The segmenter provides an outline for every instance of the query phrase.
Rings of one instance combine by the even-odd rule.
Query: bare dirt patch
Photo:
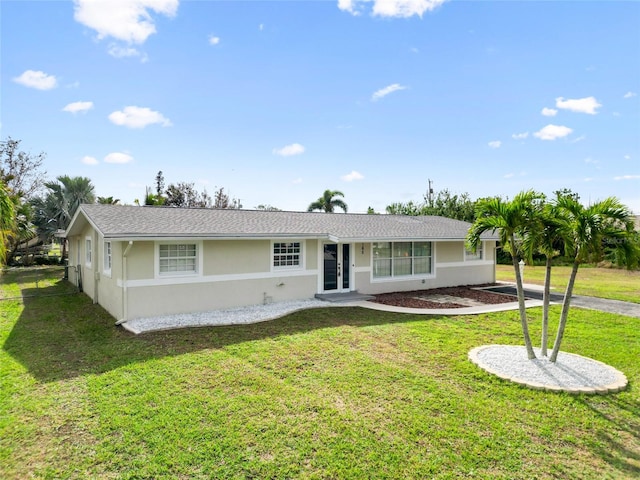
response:
[[[516,301],[515,297],[507,295],[494,293],[477,288],[481,286],[462,286],[400,292],[376,295],[373,302],[389,305],[412,308],[438,309],[451,308],[463,308],[468,306],[465,301],[456,302],[454,298],[465,299],[469,299],[484,304],[497,304],[508,303]],[[442,299],[448,297],[455,297],[450,301],[443,302]],[[481,285],[487,287],[493,285]]]

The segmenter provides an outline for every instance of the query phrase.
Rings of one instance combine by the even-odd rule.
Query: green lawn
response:
[[[578,271],[574,291],[574,295],[584,295],[640,303],[640,271],[631,271],[609,268],[599,268],[587,266],[581,266]],[[571,267],[567,266],[553,266],[552,271],[552,287],[556,293],[564,293],[569,278]],[[524,283],[543,285],[545,276],[545,266],[530,266],[526,265],[524,269]],[[515,276],[513,266],[509,265],[497,265],[496,272],[496,280],[515,282]]]
[[[630,385],[624,392],[605,396],[553,394],[529,390],[488,375],[466,359],[470,348],[489,343],[522,344],[517,313],[450,317],[401,315],[355,308],[331,308],[302,311],[276,321],[246,326],[190,329],[134,336],[114,326],[114,318],[63,282],[35,281],[15,272],[2,277],[0,297],[25,297],[0,301],[0,478],[214,478],[218,479],[343,478],[604,479],[640,477],[640,398],[636,384],[640,379],[640,320],[576,308],[570,316],[563,350],[582,354],[616,367],[627,375]],[[539,309],[531,310],[533,338],[539,338]]]

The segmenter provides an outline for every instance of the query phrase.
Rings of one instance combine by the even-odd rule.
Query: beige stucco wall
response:
[[[196,312],[281,301],[312,298],[322,287],[322,264],[319,264],[321,241],[309,240],[304,242],[305,270],[276,272],[271,269],[272,242],[268,240],[206,240],[198,243],[202,257],[201,270],[196,276],[155,277],[156,245],[153,241],[135,241],[127,256],[127,273],[124,269],[123,253],[128,242],[112,242],[112,269],[110,277],[104,273],[104,243],[87,224],[80,235],[69,239],[70,265],[77,263],[77,239],[80,239],[80,254],[85,294],[98,301],[115,319],[121,319],[124,311],[123,301],[127,298],[127,318],[147,317],[190,312]],[[371,244],[352,243],[352,264],[355,268],[352,274],[352,288],[367,294],[427,289],[448,286],[487,283],[495,281],[495,242],[484,242],[484,261],[464,262],[464,242],[438,242],[434,247],[434,275],[427,278],[413,278],[387,280],[371,279]],[[85,239],[91,235],[93,246],[93,260],[91,268],[85,265]],[[75,282],[74,270],[70,268],[70,280]],[[122,286],[125,280],[128,284],[126,297]]]
[[[454,241],[450,242],[441,242],[437,243],[436,252],[436,261],[439,263],[460,262],[464,261],[464,242],[460,241]]]
[[[356,268],[367,267],[371,265],[371,243],[355,243],[353,248],[353,252],[352,257]]]
[[[308,240],[305,242],[305,265],[307,270],[314,270],[318,268],[318,255],[317,251],[319,243],[317,240]]]
[[[69,281],[75,285],[78,285],[78,273],[81,273],[83,292],[93,299],[95,292],[94,276],[96,269],[98,258],[98,253],[96,249],[95,232],[87,223],[80,234],[69,238],[68,245],[69,250],[68,254],[69,264]],[[88,236],[92,241],[92,261],[90,265],[86,265],[86,240]]]
[[[243,273],[266,272],[270,271],[270,256],[271,242],[268,240],[222,240],[218,241],[204,241],[202,245],[203,253],[203,275],[243,274]]]
[[[104,258],[105,252],[103,240],[100,240],[100,257],[100,272],[98,286],[98,303],[113,316],[119,320],[122,316],[122,310],[123,288],[117,284],[122,278],[122,271],[123,267],[122,256],[123,249],[127,243],[111,241],[112,262],[111,273],[104,272]]]
[[[291,300],[312,298],[316,292],[316,279],[315,275],[290,277],[276,277],[263,279],[243,280],[231,280],[206,283],[196,283],[173,285],[159,285],[140,287],[130,287],[128,291],[129,305],[128,310],[129,318],[150,317],[182,313],[199,312],[250,305],[284,301]]]
[[[126,278],[129,280],[153,279],[155,274],[155,244],[151,241],[135,241],[132,246],[127,255],[127,267]]]

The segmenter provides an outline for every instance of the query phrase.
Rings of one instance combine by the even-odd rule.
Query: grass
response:
[[[640,379],[640,320],[576,308],[571,312],[563,350],[594,357],[623,371],[631,382],[626,391],[606,396],[552,394],[529,390],[488,375],[466,360],[467,352],[475,346],[492,343],[522,344],[515,312],[451,317],[405,315],[343,307],[301,311],[279,320],[255,325],[177,330],[134,336],[114,326],[114,320],[84,295],[70,294],[68,284],[56,280],[52,269],[48,286],[36,288],[32,273],[12,272],[2,277],[3,298],[14,297],[18,288],[23,298],[0,301],[0,478],[215,478],[219,479],[272,478],[473,478],[600,479],[637,478],[640,474],[640,399],[636,385]],[[538,339],[540,310],[530,310],[532,335]]]
[[[609,268],[601,268],[586,266],[581,266],[578,271],[573,294],[620,300],[636,303],[640,303],[640,271],[631,271]],[[551,286],[557,293],[564,293],[570,275],[571,267],[567,266],[553,266]],[[524,283],[543,285],[545,276],[545,266],[530,266],[526,265],[524,269]],[[515,282],[515,275],[512,265],[496,265],[496,280]]]

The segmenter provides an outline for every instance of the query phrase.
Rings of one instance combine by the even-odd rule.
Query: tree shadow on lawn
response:
[[[252,341],[304,333],[320,329],[345,326],[361,327],[394,323],[401,323],[429,319],[445,319],[451,322],[451,317],[431,316],[417,316],[369,310],[357,307],[323,308],[310,309],[292,313],[279,319],[246,325],[186,328],[154,332],[136,335],[114,325],[115,321],[102,307],[93,304],[88,296],[80,294],[55,297],[47,296],[45,289],[39,288],[36,297],[31,289],[22,290],[24,309],[5,341],[3,349],[26,368],[38,381],[51,382],[87,374],[100,374],[132,363],[208,349],[219,349],[229,345]]]

